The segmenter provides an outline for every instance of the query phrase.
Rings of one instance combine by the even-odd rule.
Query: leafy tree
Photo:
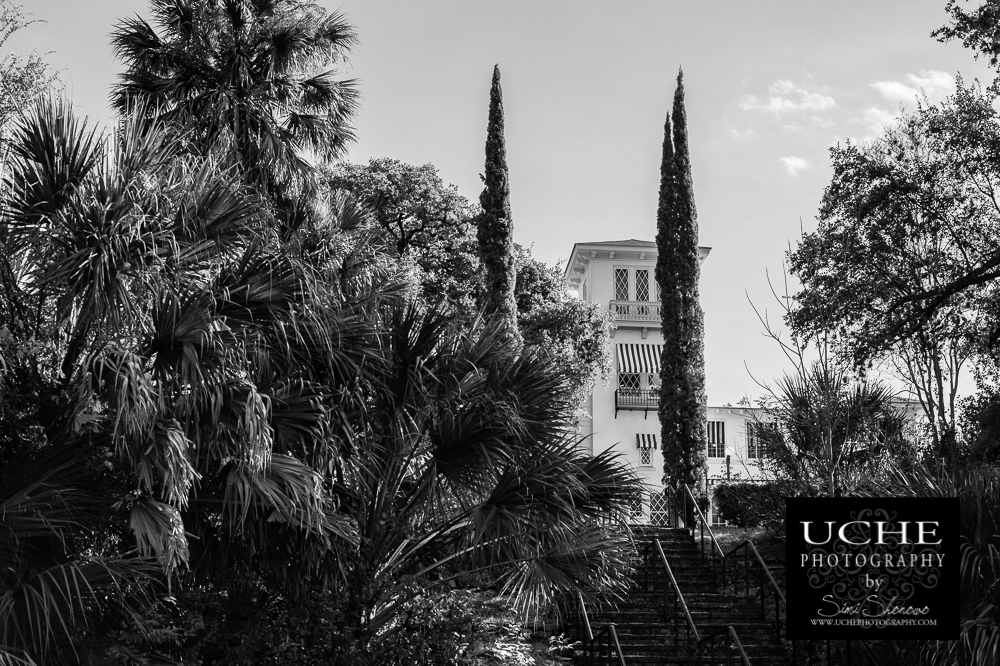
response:
[[[0,61],[0,135],[14,116],[29,106],[33,98],[44,91],[56,81],[56,77],[36,51],[24,56],[8,54]],[[0,0],[0,48],[16,32],[34,23],[23,10],[23,6],[15,4],[12,0]]]
[[[529,250],[515,243],[515,262],[517,271],[516,296],[519,326],[527,348],[541,357],[555,360],[568,376],[576,405],[582,405],[584,400],[592,391],[596,378],[607,378],[612,371],[612,359],[608,332],[611,324],[608,313],[597,304],[587,302],[569,296],[559,267],[546,265],[532,257]]]
[[[655,274],[660,293],[664,347],[661,361],[659,413],[664,461],[664,484],[675,487],[685,483],[697,488],[706,475],[707,457],[707,423],[704,366],[704,327],[698,292],[700,270],[698,254],[698,233],[688,141],[682,72],[679,72],[673,106],[673,124],[668,113],[665,125],[657,219],[657,259]]]
[[[956,454],[957,389],[961,368],[979,349],[996,320],[992,313],[997,292],[992,278],[1000,236],[1000,218],[994,193],[1000,171],[991,146],[1000,146],[1000,125],[987,97],[960,82],[957,94],[941,106],[922,105],[915,113],[907,114],[879,140],[860,146],[850,144],[831,149],[834,175],[824,194],[817,231],[806,234],[789,258],[791,271],[803,283],[788,321],[805,336],[835,332],[838,346],[860,365],[875,361],[887,362],[910,387],[923,406],[937,454],[951,458]],[[968,282],[973,274],[980,283]]]
[[[509,180],[504,137],[504,120],[499,65],[494,68],[490,96],[489,117],[487,131],[485,168],[483,177],[484,189],[480,197],[482,211],[477,224],[477,236],[480,260],[484,273],[484,284],[481,296],[481,306],[486,312],[497,314],[514,337],[519,337],[517,326],[517,309],[514,294],[516,280],[513,250],[513,225],[509,199]]]
[[[957,0],[948,0],[945,10],[950,16],[952,24],[939,28],[930,34],[943,43],[959,38],[965,47],[974,50],[977,58],[981,55],[987,58],[991,67],[1000,69],[1000,43],[997,39],[997,35],[1000,30],[1000,3],[995,0],[984,0],[982,4],[973,11],[968,12],[958,5]]]
[[[447,302],[459,312],[465,312],[474,306],[479,264],[475,246],[474,226],[478,210],[452,186],[444,184],[433,165],[415,167],[390,158],[371,159],[368,165],[340,164],[330,183],[331,187],[349,192],[356,200],[370,209],[378,230],[378,236],[388,254],[414,263],[417,267],[422,299],[430,303]]]
[[[313,180],[313,162],[340,158],[355,135],[350,123],[357,108],[357,94],[353,81],[338,80],[335,66],[356,42],[356,32],[341,14],[329,12],[311,0],[149,0],[155,27],[139,16],[121,21],[112,36],[112,46],[126,68],[112,94],[113,105],[122,113],[138,104],[184,139],[192,152],[202,155],[219,152],[236,164],[249,183],[265,187],[269,193],[282,199],[290,196],[288,189]],[[284,203],[292,208],[294,198]]]

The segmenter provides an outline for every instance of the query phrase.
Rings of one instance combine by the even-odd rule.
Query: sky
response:
[[[683,68],[700,241],[713,249],[702,268],[701,301],[705,312],[708,403],[720,406],[763,394],[758,382],[768,383],[790,367],[775,342],[766,337],[754,307],[780,328],[780,308],[768,282],[783,294],[783,258],[804,231],[812,231],[823,190],[831,176],[828,149],[841,142],[871,140],[921,93],[934,103],[953,91],[955,76],[990,84],[994,73],[958,43],[941,44],[928,35],[947,21],[943,0],[840,0],[836,2],[630,0],[626,2],[575,0],[472,2],[465,0],[319,0],[324,7],[343,13],[359,30],[360,44],[340,70],[344,78],[356,78],[363,98],[350,161],[389,156],[415,165],[430,163],[469,200],[480,194],[490,81],[494,64],[501,66],[515,239],[548,264],[567,259],[574,243],[633,238],[653,240],[664,118],[672,100],[678,68]],[[119,69],[109,48],[108,34],[121,17],[148,14],[145,0],[19,0],[39,21],[12,36],[4,52],[38,51],[59,72],[65,91],[81,111],[103,123],[111,118],[106,97]]]

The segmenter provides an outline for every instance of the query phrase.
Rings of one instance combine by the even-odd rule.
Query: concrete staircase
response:
[[[789,651],[775,638],[773,623],[761,617],[759,603],[726,591],[719,591],[713,583],[711,567],[704,560],[690,533],[682,529],[635,526],[634,535],[640,554],[654,539],[659,539],[700,636],[704,638],[718,632],[723,632],[717,639],[714,659],[703,651],[702,665],[726,664],[727,626],[733,626],[750,660],[754,666],[784,666],[790,663]],[[668,608],[670,616],[677,618],[669,628],[665,622],[663,604],[665,593],[662,582],[649,582],[645,563],[636,574],[631,592],[626,599],[615,606],[587,610],[595,634],[608,623],[615,623],[626,665],[659,664],[677,666],[687,663],[686,621],[681,610],[676,617],[672,605]],[[732,664],[743,664],[734,649]],[[586,663],[583,654],[578,653],[577,663]]]

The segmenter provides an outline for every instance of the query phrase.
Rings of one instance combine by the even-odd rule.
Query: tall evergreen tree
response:
[[[657,221],[657,260],[655,275],[660,292],[663,344],[660,372],[660,398],[659,413],[664,464],[664,483],[697,485],[705,477],[707,460],[706,405],[704,366],[704,325],[698,290],[700,270],[698,251],[698,233],[684,103],[683,74],[679,71],[673,106],[673,124],[669,112],[665,124]]]
[[[504,120],[499,66],[495,65],[491,88],[486,147],[485,172],[481,177],[485,187],[480,196],[482,211],[477,223],[477,238],[481,263],[484,269],[484,287],[480,295],[480,307],[490,314],[494,314],[503,319],[507,328],[515,338],[520,338],[517,325],[517,308],[514,294],[516,281],[513,246],[513,225],[509,199],[509,182],[504,135]]]

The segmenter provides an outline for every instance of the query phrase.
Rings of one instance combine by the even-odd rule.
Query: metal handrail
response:
[[[599,632],[596,637],[589,640],[588,645],[584,653],[584,663],[588,666],[626,666],[626,664],[615,624],[611,623],[604,626]]]
[[[741,550],[743,554],[744,586],[744,592],[747,597],[751,596],[750,587],[750,579],[751,553],[760,572],[758,583],[760,602],[761,618],[766,617],[765,604],[765,574],[774,595],[775,603],[774,611],[775,615],[775,635],[780,641],[781,631],[781,608],[783,604],[787,610],[786,597],[753,542],[746,540],[736,546],[723,557],[723,571],[731,569],[725,562],[731,558],[735,561],[731,568],[734,591],[738,588],[737,577],[738,569],[738,556]]]
[[[589,641],[593,641],[594,637],[592,629],[582,593],[578,591],[578,596],[583,623],[586,630],[587,638]]]
[[[613,640],[616,653],[617,653],[619,666],[626,666],[615,623],[610,623],[606,628],[610,630],[610,635]]]
[[[589,666],[595,665],[604,666],[626,666],[623,653],[615,624],[612,623],[604,626],[595,637],[582,593],[578,592],[577,598],[579,602],[581,623],[586,633],[584,653],[584,661]],[[612,663],[612,659],[615,654],[618,658]]]
[[[654,539],[654,543],[660,556],[660,558],[679,601],[690,630],[694,635],[696,641],[699,640],[699,633],[690,612],[676,579],[663,550],[662,545],[659,539]]]
[[[735,629],[732,625],[728,625],[723,629],[716,631],[699,641],[697,650],[698,658],[698,663],[701,664],[706,651],[710,644],[711,651],[708,658],[710,664],[716,664],[715,649],[715,639],[721,636],[725,635],[727,639],[726,644],[726,665],[731,666],[733,663],[733,658],[732,649],[735,644],[739,661],[744,666],[753,666],[741,642]]]
[[[707,559],[704,550],[704,541],[705,531],[707,528],[711,542],[714,546],[711,557],[713,582],[716,576],[716,561],[722,562],[723,567],[722,576],[722,583],[724,586],[726,577],[724,557],[726,557],[706,518],[699,507],[691,489],[687,484],[683,484],[684,498],[685,502],[690,501],[693,507],[697,521],[701,523],[701,537],[699,541],[701,554],[703,559]],[[692,535],[694,537],[694,525],[691,525]],[[684,515],[686,520],[687,513],[685,510]]]
[[[743,645],[739,638],[735,629],[730,625],[726,628],[728,628],[731,639],[735,644],[744,665],[747,666],[752,666]],[[727,663],[729,660],[729,648],[727,643]]]
[[[693,638],[695,647],[702,638],[694,621],[689,608],[667,558],[660,540],[654,537],[642,552],[645,564],[642,568],[643,573],[642,584],[644,589],[657,593],[657,582],[661,577],[664,581],[662,597],[663,621],[668,633],[673,635],[675,645],[679,643],[681,631],[679,623],[683,617],[685,633],[685,649],[690,664]],[[671,600],[673,608],[671,613]]]

